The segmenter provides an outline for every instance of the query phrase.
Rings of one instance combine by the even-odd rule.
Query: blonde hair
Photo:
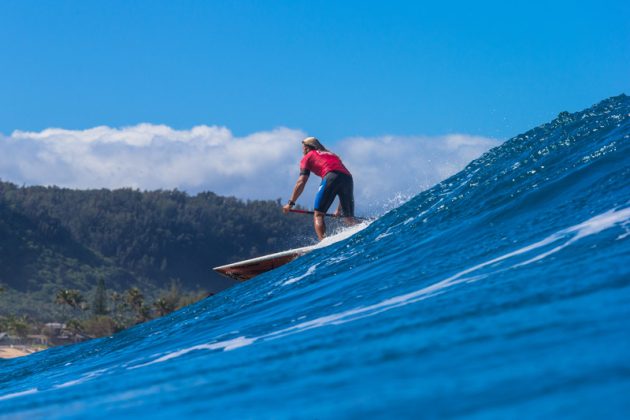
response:
[[[302,144],[314,150],[327,151],[327,149],[321,144],[317,138],[313,137],[306,137],[302,142]]]

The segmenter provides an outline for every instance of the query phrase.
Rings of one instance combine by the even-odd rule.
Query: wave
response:
[[[314,251],[289,264],[170,315],[107,338],[38,353],[24,358],[0,362],[0,415],[15,417],[98,417],[125,415],[256,417],[461,416],[620,416],[630,411],[629,319],[630,304],[630,98],[621,94],[576,114],[562,113],[556,119],[520,135],[487,152],[456,175],[405,202],[346,239]]]

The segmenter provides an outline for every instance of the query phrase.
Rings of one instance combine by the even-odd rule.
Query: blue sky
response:
[[[23,184],[57,185],[77,188],[129,186],[142,189],[177,188],[193,192],[207,189],[244,198],[287,198],[297,173],[301,137],[314,134],[341,154],[356,178],[358,207],[414,194],[462,168],[467,162],[504,140],[554,118],[561,111],[578,111],[615,94],[630,93],[630,1],[431,2],[409,1],[39,1],[0,1],[0,179]],[[309,207],[312,193],[306,193],[304,205]]]
[[[81,129],[102,125],[118,127],[146,122],[186,129],[199,124],[227,126],[238,136],[282,126],[304,130],[334,142],[348,136],[404,135],[462,133],[507,138],[550,119],[563,110],[576,111],[612,95],[630,91],[630,3],[622,1],[489,2],[349,1],[4,1],[0,3],[0,133],[9,134],[14,130],[40,130],[50,127]]]

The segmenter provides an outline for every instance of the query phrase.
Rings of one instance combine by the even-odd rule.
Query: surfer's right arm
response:
[[[283,206],[283,212],[288,213],[290,209],[294,206],[296,201],[302,193],[308,180],[309,174],[301,174],[298,179],[295,185],[293,192],[289,201],[286,205]]]

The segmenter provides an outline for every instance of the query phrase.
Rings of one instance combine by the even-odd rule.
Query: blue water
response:
[[[349,239],[307,255],[286,266],[239,285],[171,315],[110,337],[0,362],[0,415],[23,418],[40,417],[183,416],[232,418],[417,417],[469,416],[474,417],[626,417],[630,415],[630,97],[618,96],[577,114],[561,114],[556,120],[518,136],[482,156],[458,174],[391,211]]]

